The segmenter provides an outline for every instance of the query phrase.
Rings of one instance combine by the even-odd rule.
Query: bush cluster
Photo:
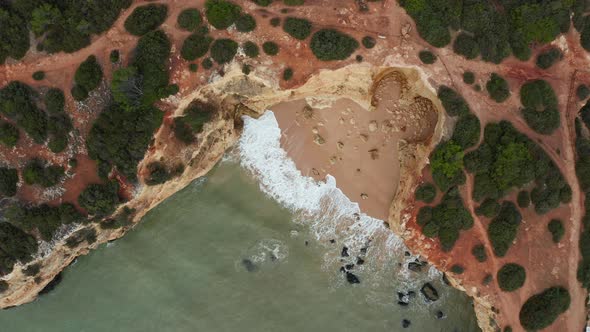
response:
[[[239,16],[235,22],[237,31],[244,32],[244,33],[253,31],[256,27],[256,22],[252,15],[246,14],[242,14],[244,15]]]
[[[436,55],[434,55],[431,51],[427,50],[421,50],[418,55],[420,60],[425,64],[433,64],[437,59]]]
[[[241,11],[241,7],[237,5],[232,2],[224,0],[207,0],[205,4],[205,14],[209,23],[217,29],[226,29],[236,22],[236,21],[240,16]]]
[[[552,48],[550,49],[540,53],[537,57],[536,62],[537,67],[541,68],[542,69],[547,69],[549,68],[558,61],[561,60],[562,56],[563,56],[561,52],[558,48]]]
[[[19,179],[17,170],[10,168],[0,167],[0,197],[9,197],[14,196],[17,192],[17,186]]]
[[[283,30],[291,36],[296,39],[301,40],[305,40],[311,33],[312,26],[310,21],[304,19],[293,17],[287,17],[284,21],[283,26]]]
[[[466,149],[475,146],[479,142],[481,131],[480,121],[479,121],[478,117],[470,113],[465,115],[460,116],[456,124],[451,140],[457,144],[463,149]]]
[[[120,199],[118,195],[119,185],[117,181],[110,181],[104,184],[90,184],[82,191],[78,198],[79,205],[87,211],[91,215],[102,217],[103,216],[107,216],[112,213],[120,202]]]
[[[264,52],[268,55],[269,55],[273,56],[278,54],[279,50],[279,46],[274,42],[270,41],[266,41],[268,42],[263,43],[262,47]]]
[[[521,208],[525,208],[529,207],[530,203],[530,194],[528,191],[524,190],[523,190],[519,192],[517,196],[517,202],[519,207]]]
[[[376,39],[370,36],[364,36],[361,41],[364,47],[368,49],[372,49],[376,44]]]
[[[231,62],[235,56],[237,52],[238,47],[238,43],[230,39],[217,39],[212,43],[211,50],[211,57],[219,64],[223,64]]]
[[[322,29],[315,33],[312,37],[310,45],[312,52],[319,60],[326,61],[344,60],[351,56],[354,51],[359,47],[358,41],[348,35],[333,29]]]
[[[26,184],[33,185],[37,184],[47,188],[56,185],[63,177],[65,173],[63,167],[54,165],[46,165],[46,162],[40,159],[31,159],[26,165],[23,169],[22,172],[23,179]]]
[[[499,257],[504,257],[516,237],[519,226],[522,218],[516,206],[511,202],[506,201],[502,203],[501,208],[498,214],[491,222],[488,226],[488,231],[487,229],[488,236],[493,248],[495,255]]]
[[[441,191],[445,191],[454,186],[464,184],[466,179],[463,170],[463,161],[464,153],[462,147],[451,140],[451,141],[442,142],[434,149],[430,156],[431,164],[430,166],[434,182]]]
[[[590,88],[588,88],[588,86],[584,84],[580,84],[577,88],[576,90],[576,94],[579,100],[585,100],[590,94]]]
[[[207,54],[208,51],[213,40],[210,36],[196,33],[187,37],[183,43],[181,50],[181,55],[185,60],[192,61]]]
[[[283,73],[283,79],[286,81],[290,81],[293,76],[293,69],[291,68],[286,68]]]
[[[177,23],[180,28],[187,31],[194,31],[200,26],[202,22],[202,18],[199,10],[195,8],[187,8],[180,13],[177,18]]]
[[[470,213],[465,207],[458,188],[454,187],[447,191],[438,205],[432,208],[430,218],[423,219],[419,222],[423,224],[422,231],[425,236],[433,238],[437,237],[440,241],[443,251],[450,251],[459,237],[461,230],[469,230],[473,225],[473,219]]]
[[[25,84],[18,81],[13,81],[0,90],[0,113],[11,119],[31,137],[36,143],[41,144],[46,140],[48,128],[48,119],[46,113],[42,110],[38,108],[35,99],[36,94],[32,88]]]
[[[487,256],[484,245],[482,244],[478,244],[473,247],[471,252],[478,262],[484,262],[487,260]]]
[[[496,200],[488,198],[488,199],[484,200],[482,204],[481,204],[475,209],[475,213],[478,215],[487,217],[488,218],[492,218],[496,216],[499,212],[501,207],[499,203]]]
[[[132,209],[126,206],[124,206],[121,212],[115,216],[107,219],[100,223],[100,229],[116,229],[128,226],[132,224],[132,218],[135,213],[135,209]]]
[[[552,236],[552,239],[554,243],[558,243],[563,237],[565,233],[565,230],[562,221],[558,219],[552,219],[548,224],[548,229]]]
[[[60,114],[64,112],[65,102],[65,97],[63,91],[57,88],[53,88],[48,90],[45,96],[44,100],[47,112],[50,114],[55,115]]]
[[[526,273],[524,268],[520,265],[513,263],[508,263],[503,265],[500,269],[497,274],[497,278],[498,284],[501,289],[506,292],[511,292],[516,290],[522,287],[526,279]]]
[[[50,206],[46,204],[35,206],[14,205],[9,208],[6,215],[7,219],[13,224],[28,232],[37,230],[44,241],[50,241],[53,237],[55,233],[62,225],[81,222],[85,221],[84,217],[80,214],[72,204],[65,203],[58,206]]]
[[[37,253],[38,247],[37,240],[32,236],[24,232],[24,231],[8,222],[0,222],[0,276],[2,276],[12,272],[14,265],[17,261],[24,264],[32,260],[33,255]]]
[[[560,117],[558,109],[558,103],[557,98],[550,84],[543,80],[533,80],[522,85],[520,92],[520,97],[523,108],[521,111],[524,118],[528,125],[535,131],[541,134],[548,135],[552,134],[560,125]]]
[[[79,101],[86,99],[91,91],[98,87],[102,79],[103,75],[102,69],[95,56],[91,54],[85,61],[81,63],[77,70],[75,74],[75,81],[76,83],[72,90],[72,94],[74,98]]]
[[[432,203],[434,200],[436,196],[436,188],[433,184],[429,183],[423,183],[422,185],[418,186],[415,192],[415,199],[427,203]]]
[[[443,106],[445,110],[449,116],[459,116],[469,114],[470,112],[469,106],[462,96],[460,95],[454,90],[446,86],[443,85],[438,88],[438,96],[441,101]]]
[[[18,130],[15,126],[8,122],[0,119],[0,143],[8,147],[14,147],[17,143],[20,135]]]
[[[174,119],[173,128],[176,138],[186,144],[194,143],[194,135],[199,133],[202,131],[204,124],[208,122],[217,110],[215,106],[211,104],[197,100],[190,104],[184,112],[183,117],[177,117]]]
[[[475,81],[475,75],[473,72],[469,71],[465,71],[463,74],[463,82],[470,85],[474,83]]]
[[[147,165],[147,169],[149,172],[149,176],[145,179],[146,185],[156,185],[164,183],[171,179],[180,175],[184,170],[184,165],[179,164],[169,170],[164,163],[157,162],[152,162]]]
[[[277,17],[275,17],[270,20],[270,22],[271,26],[276,27],[278,27],[279,26],[281,22],[281,18]]]
[[[136,7],[126,20],[124,24],[126,30],[130,33],[137,36],[141,36],[159,27],[165,20],[168,13],[168,6],[161,4],[149,4],[142,6]]]
[[[471,35],[467,33],[461,32],[456,38],[453,44],[453,48],[454,52],[465,57],[467,59],[474,59],[479,56],[480,51],[479,50],[479,46],[475,38]]]
[[[569,308],[571,300],[568,290],[562,287],[550,287],[541,292],[530,297],[521,308],[519,315],[520,322],[523,328],[527,330],[540,330],[552,324],[557,318],[561,314]]]
[[[486,89],[490,97],[491,98],[498,103],[500,103],[504,101],[510,96],[510,92],[508,84],[506,80],[496,73],[492,73],[490,78],[486,84]]]
[[[250,41],[247,41],[242,45],[244,52],[248,57],[253,58],[257,57],[259,54],[259,48],[255,43]]]
[[[37,81],[40,81],[44,79],[45,77],[45,72],[43,71],[37,71],[32,74],[32,78]]]

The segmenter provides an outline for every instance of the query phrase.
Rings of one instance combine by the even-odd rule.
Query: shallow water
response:
[[[4,331],[327,331],[402,331],[401,319],[411,320],[409,331],[477,331],[471,302],[461,293],[443,285],[436,273],[413,274],[411,280],[405,280],[393,271],[402,269],[391,259],[385,266],[368,256],[361,270],[354,269],[362,283],[350,286],[328,258],[334,250],[340,252],[343,240],[336,238],[334,243],[317,241],[306,225],[293,222],[294,215],[261,192],[256,181],[234,162],[224,161],[205,179],[196,181],[149,213],[141,224],[123,238],[110,245],[105,245],[78,260],[64,272],[63,282],[53,291],[33,303],[0,312],[0,325]],[[428,305],[417,289],[424,280],[433,281],[442,298]],[[398,306],[396,291],[414,289],[418,294],[407,307]],[[436,310],[442,310],[447,318],[440,320],[435,318]],[[253,264],[244,264],[243,259],[249,259]]]

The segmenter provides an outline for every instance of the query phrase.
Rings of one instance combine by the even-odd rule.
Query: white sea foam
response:
[[[369,216],[361,212],[358,204],[350,200],[336,185],[336,179],[328,175],[325,182],[319,182],[302,175],[280,144],[281,132],[273,112],[268,111],[257,119],[244,116],[244,130],[238,145],[239,161],[243,167],[251,172],[258,178],[261,190],[295,213],[298,222],[305,224],[320,243],[327,243],[334,238],[340,246],[332,246],[334,249],[326,255],[325,268],[332,269],[334,264],[344,264],[356,262],[357,257],[363,257],[369,264],[364,265],[363,269],[383,271],[384,266],[404,280],[410,281],[407,269],[407,262],[415,260],[414,256],[405,257],[404,253],[407,249],[402,240],[387,228],[381,220]],[[340,252],[343,245],[348,249],[349,256],[342,261]],[[402,263],[403,268],[396,263]]]

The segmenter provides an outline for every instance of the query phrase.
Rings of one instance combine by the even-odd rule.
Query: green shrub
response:
[[[471,252],[478,262],[483,262],[487,261],[487,256],[484,245],[483,244],[474,245]]]
[[[552,219],[549,223],[548,225],[548,229],[552,236],[553,243],[557,243],[561,240],[565,233],[565,230],[562,221],[558,219]]]
[[[369,36],[364,36],[361,41],[364,47],[368,49],[372,49],[376,44],[376,40],[373,37]]]
[[[205,123],[209,121],[213,115],[217,111],[215,106],[211,104],[196,100],[191,103],[184,111],[184,116],[175,118],[174,121],[173,130],[177,139],[187,144],[194,142],[194,135],[201,132]]]
[[[480,51],[479,50],[479,46],[475,38],[470,35],[466,33],[460,33],[456,38],[453,44],[453,48],[454,52],[465,57],[467,59],[474,59],[479,56]]]
[[[510,95],[510,90],[507,81],[496,73],[492,73],[490,79],[486,84],[486,88],[491,98],[498,103],[505,101]]]
[[[452,141],[446,141],[438,145],[431,154],[431,170],[434,182],[442,192],[453,186],[463,184],[465,181],[465,175],[463,171],[463,157],[464,155],[462,147]]]
[[[147,5],[137,7],[126,20],[124,24],[126,30],[130,33],[137,36],[141,36],[149,32],[158,28],[166,19],[168,13],[168,9],[167,5],[159,4],[149,4]]]
[[[40,273],[41,265],[40,263],[35,263],[23,269],[23,274],[27,276],[35,276]]]
[[[557,98],[550,84],[543,80],[533,80],[522,85],[520,92],[520,98],[523,106],[522,113],[525,120],[532,129],[538,133],[546,135],[552,134],[560,125],[560,119]]]
[[[434,200],[436,196],[436,188],[433,184],[429,183],[423,183],[422,185],[418,186],[415,192],[415,199],[427,203],[432,203]]]
[[[43,80],[45,77],[45,72],[43,71],[37,71],[32,74],[32,78],[37,81]]]
[[[288,6],[299,6],[304,4],[304,0],[283,0],[284,4]]]
[[[50,241],[53,237],[55,233],[62,225],[74,223],[83,222],[84,218],[76,209],[72,204],[65,203],[58,206],[51,206],[44,204],[37,206],[31,206],[13,205],[7,212],[6,217],[10,222],[28,232],[37,230],[43,240]]]
[[[478,207],[475,210],[475,211],[477,215],[482,215],[488,218],[492,218],[496,216],[499,212],[501,207],[499,203],[496,200],[489,198],[485,200],[484,200],[482,204]]]
[[[4,7],[0,8],[0,21],[2,21],[2,29],[0,29],[0,64],[4,63],[6,58],[10,57],[17,60],[23,58],[30,46],[29,33],[27,26],[27,22],[17,13],[9,10],[10,6],[6,6],[9,8]]]
[[[195,8],[187,8],[180,13],[177,18],[177,23],[180,28],[187,31],[194,31],[200,26],[202,22],[202,18],[199,10]]]
[[[84,208],[90,215],[101,216],[106,216],[112,213],[120,202],[119,195],[118,197],[119,185],[117,181],[111,181],[105,184],[90,184],[82,191],[78,198],[78,202],[82,208]]]
[[[261,6],[264,6],[265,7],[271,4],[273,0],[252,0],[252,1]]]
[[[210,46],[214,39],[207,35],[197,34],[195,33],[186,38],[181,49],[181,55],[185,60],[192,61],[196,59],[205,55],[209,50]]]
[[[136,211],[126,206],[124,206],[121,212],[112,218],[110,218],[100,223],[100,229],[117,229],[123,227],[130,226],[133,222],[133,216]]]
[[[95,56],[91,54],[85,61],[81,63],[77,70],[75,74],[75,78],[76,86],[87,94],[91,91],[98,87],[102,79],[103,75],[102,69]],[[77,94],[78,96],[82,96],[82,94]]]
[[[580,84],[577,88],[576,90],[576,94],[579,100],[585,100],[590,94],[590,88],[588,88],[588,86],[584,84]]]
[[[53,88],[48,90],[45,96],[44,102],[45,102],[46,109],[49,114],[59,114],[64,112],[65,102],[65,97],[63,91],[58,88]]]
[[[480,123],[478,117],[472,114],[467,114],[459,117],[459,119],[456,124],[451,140],[453,141],[464,149],[466,149],[475,146],[479,142],[481,130]]]
[[[35,143],[41,144],[47,139],[47,116],[44,111],[38,108],[34,99],[35,93],[29,86],[17,81],[13,81],[0,90],[0,113],[11,119],[29,135]]]
[[[252,69],[250,65],[246,64],[245,63],[242,67],[242,73],[246,75],[250,75],[248,74],[250,73]]]
[[[438,96],[441,101],[444,108],[448,115],[453,116],[459,116],[469,114],[470,112],[469,106],[462,96],[452,89],[443,85],[438,88]]]
[[[189,64],[189,70],[192,72],[197,72],[198,70],[198,64],[194,63],[190,63],[192,64]]]
[[[460,230],[469,230],[473,225],[473,219],[469,211],[465,208],[459,191],[457,187],[453,187],[444,195],[440,203],[432,209],[432,215],[429,221],[425,222],[422,228],[423,234],[428,237],[438,237],[443,251],[447,252],[451,250],[459,237]],[[425,220],[419,220],[421,224]]]
[[[458,9],[460,13],[460,3],[458,8],[454,10],[449,2],[448,7],[443,1],[431,2],[420,0],[400,0],[400,4],[415,21],[419,35],[430,44],[436,47],[443,47],[450,43],[451,37],[448,26],[451,23],[447,20],[451,18],[445,15],[440,15],[441,12],[448,13],[452,13]],[[458,23],[453,25],[458,26]]]
[[[15,126],[8,122],[0,120],[0,143],[8,147],[13,147],[17,144],[19,137],[19,131]]]
[[[239,17],[238,18],[235,23],[236,25],[236,29],[241,32],[245,32],[244,33],[253,31],[256,27],[256,23],[255,19],[250,15],[248,14],[244,14]]]
[[[513,203],[505,201],[502,205],[499,213],[491,222],[488,227],[488,236],[493,248],[495,255],[499,257],[504,257],[516,237],[521,220],[521,216],[517,208]]]
[[[14,196],[17,192],[17,186],[19,179],[17,170],[15,169],[0,167],[0,197],[9,197]]]
[[[22,171],[22,175],[25,183],[32,185],[38,184],[44,187],[50,187],[55,185],[63,178],[64,174],[64,169],[60,166],[52,165],[46,166],[45,162],[39,159],[31,159],[26,165]]]
[[[278,54],[279,50],[279,46],[274,42],[270,41],[266,41],[268,42],[263,43],[262,47],[264,52],[268,55],[269,55],[273,56]]]
[[[202,67],[205,69],[211,69],[213,66],[213,61],[209,58],[205,58],[202,63]]]
[[[5,275],[12,272],[14,264],[18,261],[24,264],[32,260],[34,254],[37,254],[38,246],[36,239],[10,223],[4,222],[0,222],[0,275]]]
[[[111,62],[111,63],[115,63],[119,62],[120,58],[120,51],[115,49],[110,52],[109,58]]]
[[[259,54],[259,50],[258,46],[254,43],[250,41],[247,41],[242,45],[244,52],[248,57],[253,58],[257,57]]]
[[[281,20],[279,17],[275,17],[270,20],[270,22],[271,26],[276,27],[280,26]]]
[[[89,95],[88,91],[81,86],[75,84],[71,90],[71,94],[75,101],[82,101],[86,99]]]
[[[180,164],[176,166],[171,170],[168,170],[164,164],[160,162],[152,162],[147,165],[147,170],[149,171],[149,175],[146,179],[146,184],[150,186],[164,183],[171,179],[180,175],[184,170],[184,165]]]
[[[463,74],[463,82],[470,85],[474,83],[475,81],[475,75],[473,72],[469,71],[465,71]]]
[[[211,49],[211,56],[218,64],[222,64],[227,63],[232,61],[237,52],[238,47],[238,43],[230,39],[218,39],[213,42]]]
[[[511,292],[516,290],[522,287],[526,279],[526,273],[524,268],[520,265],[513,263],[507,263],[501,267],[497,274],[497,278],[498,284],[501,289],[506,292]]]
[[[550,49],[540,53],[537,57],[536,62],[537,67],[541,68],[542,69],[546,69],[550,68],[553,64],[560,60],[561,60],[562,56],[563,56],[560,50],[556,48],[552,48]]]
[[[286,81],[290,80],[293,76],[293,72],[292,68],[286,68],[283,73],[283,79]]]
[[[436,55],[435,55],[431,52],[427,50],[422,50],[418,54],[421,61],[425,64],[433,64],[437,59]]]
[[[455,264],[451,266],[450,271],[455,274],[463,274],[465,270],[465,268],[461,265]]]
[[[552,324],[557,318],[561,314],[569,308],[571,299],[568,290],[562,287],[550,287],[541,292],[530,297],[521,308],[519,315],[520,322],[523,327],[528,330],[540,330]]]
[[[517,200],[518,206],[521,208],[527,208],[530,204],[530,195],[528,191],[523,190],[518,193]]]
[[[91,244],[96,241],[96,230],[92,227],[88,227],[80,230],[71,235],[66,241],[66,246],[71,249],[75,248],[84,242]]]
[[[217,29],[226,29],[232,25],[239,18],[241,11],[241,7],[229,1],[221,0],[207,0],[205,4],[205,14],[210,24]]]
[[[429,206],[424,206],[419,210],[416,218],[417,222],[417,224],[421,226],[425,226],[427,224],[432,220],[433,208]]]
[[[58,153],[62,152],[66,149],[68,141],[66,135],[56,135],[49,140],[48,146],[51,152],[56,153]]]
[[[170,91],[168,86],[169,82],[168,61],[171,50],[171,44],[166,34],[160,30],[156,30],[147,33],[139,39],[135,51],[135,55],[130,64],[137,70],[137,74],[140,78],[141,83],[139,87],[142,92],[141,101],[142,105],[150,105],[154,102],[169,95]]]
[[[284,21],[283,26],[283,30],[291,36],[296,39],[301,40],[305,40],[311,33],[312,26],[311,22],[305,19],[298,18],[292,17],[287,17]]]
[[[311,41],[310,46],[313,53],[318,59],[323,61],[346,60],[359,46],[358,41],[348,35],[333,29],[323,29],[313,34]]]

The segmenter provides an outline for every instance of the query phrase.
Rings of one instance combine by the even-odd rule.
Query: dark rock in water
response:
[[[422,270],[423,265],[419,263],[415,262],[411,262],[409,263],[408,264],[408,269],[414,272],[421,272]]]
[[[347,281],[351,284],[359,284],[360,282],[360,281],[357,276],[352,273],[347,271],[346,273],[346,277]]]
[[[439,295],[437,291],[430,283],[425,283],[427,284],[424,284],[420,291],[425,297],[428,301],[432,301],[433,302],[438,300],[439,299]]]
[[[360,253],[365,254],[366,254],[368,249],[367,247],[364,247],[360,249]]]
[[[330,242],[330,243],[334,244],[335,243],[335,239],[331,239]]]
[[[271,261],[273,261],[273,262],[279,259],[275,256],[275,255],[271,253],[270,256]]]
[[[409,304],[408,302],[398,301],[398,303],[397,301],[398,305],[403,306],[408,306]]]
[[[442,279],[442,280],[446,285],[451,286],[451,284],[446,274],[444,273],[443,272]]]
[[[402,322],[402,326],[403,328],[407,328],[411,325],[411,321],[407,319],[403,319]]]
[[[339,271],[345,273],[343,272],[347,272],[346,271],[344,267],[340,267]]]
[[[409,298],[412,299],[416,297],[416,292],[412,291],[409,291],[408,294]]]
[[[344,246],[342,249],[341,254],[342,257],[347,257],[349,256],[348,249],[348,248]]]
[[[446,317],[442,311],[438,310],[436,313],[436,317],[437,319],[441,319],[446,318]]]
[[[309,243],[306,239],[305,244],[306,247],[307,245],[308,247]]]
[[[242,262],[242,264],[248,272],[254,272],[258,270],[258,266],[253,262],[249,259],[243,259]]]
[[[408,251],[405,251],[405,253],[404,253],[406,257],[412,256],[410,255],[412,254]]]
[[[353,264],[349,264],[345,265],[345,267],[348,271],[349,270],[353,269],[355,265]]]
[[[56,275],[53,280],[50,281],[39,293],[39,295],[43,295],[47,294],[53,290],[54,290],[57,285],[62,282],[62,274],[60,273]]]
[[[404,306],[405,306],[409,305],[410,301],[410,299],[409,295],[401,292],[399,292],[397,293],[398,297],[398,304]]]
[[[356,264],[359,265],[363,265],[365,261],[365,260],[359,257],[357,257],[357,261]]]

